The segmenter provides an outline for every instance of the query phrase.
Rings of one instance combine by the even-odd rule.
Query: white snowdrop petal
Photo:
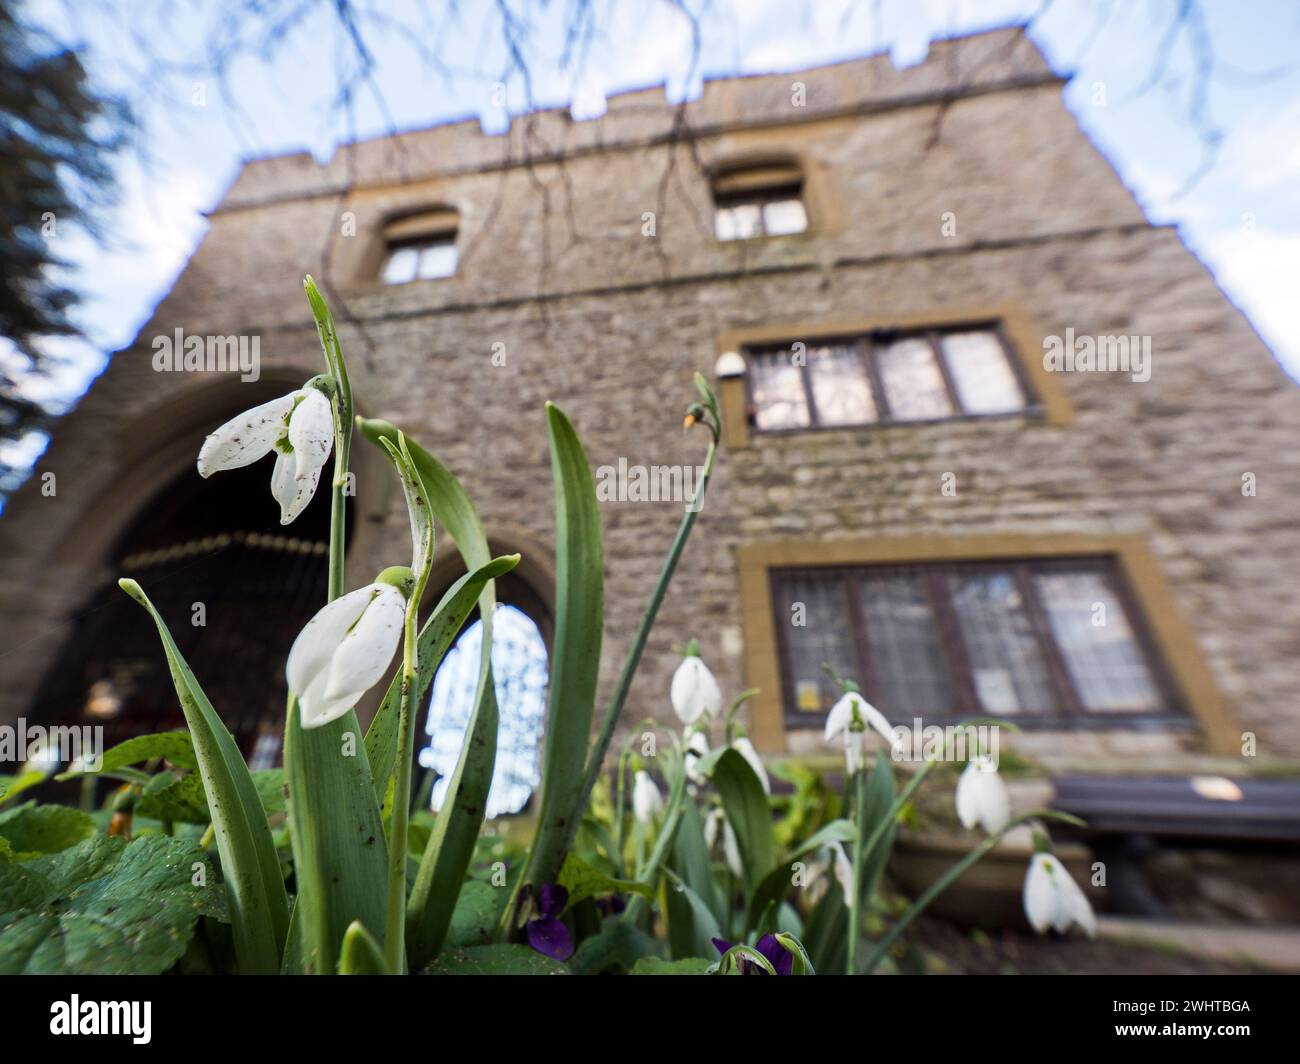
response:
[[[879,710],[867,701],[863,700],[859,711],[867,725],[876,730],[892,749],[895,740],[893,727]]]
[[[770,795],[771,791],[770,779],[760,756],[747,737],[742,737],[735,740],[731,747],[741,754],[755,772],[765,792]]]
[[[692,655],[683,659],[674,673],[670,688],[670,700],[677,715],[687,725],[694,724],[703,714],[714,718],[721,710],[722,698],[720,688],[713,674],[698,656]]]
[[[303,728],[309,729],[323,726],[341,717],[354,707],[364,693],[365,689],[358,691],[344,691],[328,697],[322,696],[300,704],[300,717]],[[322,684],[329,677],[322,677]]]
[[[304,397],[291,414],[288,427],[288,439],[294,450],[295,468],[295,478],[300,480],[323,467],[331,452],[334,437],[333,418],[331,404],[324,394],[315,388],[307,388]]]
[[[641,823],[648,823],[663,809],[663,799],[658,787],[648,773],[638,769],[634,777],[632,800],[634,816]]]
[[[1001,777],[994,771],[978,771],[978,786],[977,795],[980,811],[981,820],[986,831],[990,834],[995,834],[1003,830],[1010,821],[1011,812],[1009,791]]]
[[[286,430],[285,418],[293,408],[294,400],[299,393],[295,392],[270,401],[239,414],[207,436],[198,456],[197,465],[199,474],[206,478],[215,472],[243,467],[256,461],[271,451],[275,443]]]
[[[978,771],[974,761],[970,761],[960,775],[955,792],[955,803],[957,815],[964,828],[971,829],[979,820],[979,813],[974,776]]]
[[[706,847],[711,851],[716,843],[719,825],[723,815],[721,810],[715,809],[710,811],[705,820],[703,832]]]
[[[397,589],[385,584],[369,586],[374,596],[352,629],[344,638],[332,658],[329,667],[329,678],[324,693],[328,700],[347,692],[356,692],[358,697],[382,679],[401,640],[406,601]]]
[[[1046,854],[1034,854],[1025,878],[1022,898],[1027,919],[1035,931],[1042,934],[1053,924],[1056,917],[1056,890],[1047,864],[1055,859]]]
[[[725,859],[731,873],[738,879],[742,879],[744,875],[744,866],[735,833],[729,822],[724,820],[724,829],[723,834]]]
[[[281,509],[281,525],[291,524],[306,507],[314,496],[322,471],[318,468],[301,479],[294,476],[296,465],[293,455],[278,454],[272,476],[271,490]]]
[[[834,874],[843,892],[845,905],[851,907],[854,893],[854,885],[853,867],[842,845],[836,841],[832,848],[834,852],[833,862]]]
[[[852,700],[858,696],[846,694],[837,701],[829,712],[827,717],[824,734],[824,740],[829,741],[841,732],[847,729],[852,720]]]
[[[1063,868],[1059,869],[1061,878],[1059,883],[1062,906],[1066,913],[1067,923],[1072,922],[1078,923],[1082,930],[1090,937],[1094,937],[1097,929],[1095,913],[1083,890]]]
[[[290,689],[304,699],[315,680],[323,682],[329,661],[349,630],[356,622],[370,601],[376,585],[368,585],[341,596],[320,609],[300,632],[289,653],[286,668],[286,678]]]

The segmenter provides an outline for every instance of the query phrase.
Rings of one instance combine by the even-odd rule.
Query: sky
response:
[[[76,318],[88,337],[52,347],[63,363],[51,377],[29,381],[30,394],[67,406],[83,393],[112,351],[129,344],[206,232],[205,212],[217,204],[245,158],[307,149],[323,162],[346,140],[477,116],[491,133],[529,106],[571,105],[577,119],[599,115],[609,93],[663,83],[671,101],[697,94],[702,77],[794,70],[886,50],[898,66],[923,61],[930,40],[1026,21],[1044,6],[1035,0],[681,0],[700,15],[699,62],[692,63],[692,25],[666,0],[594,0],[598,34],[565,62],[564,16],[576,0],[505,0],[511,10],[534,20],[522,47],[529,58],[529,82],[511,70],[496,2],[461,0],[451,15],[440,0],[358,0],[375,69],[350,109],[335,107],[341,74],[354,55],[327,2],[280,37],[270,38],[264,24],[229,24],[230,0],[28,0],[26,15],[82,48],[94,82],[129,98],[137,113],[135,147],[118,160],[120,201],[105,220],[106,246],[70,228],[59,229],[55,250],[71,263],[70,280],[86,296]],[[1178,0],[1052,0],[1028,30],[1056,71],[1074,75],[1064,92],[1067,105],[1155,223],[1172,223],[1295,378],[1300,381],[1300,59],[1300,4],[1292,0],[1194,0],[1201,17],[1165,46],[1164,34]],[[200,61],[222,46],[239,54],[222,86]],[[38,458],[45,441],[31,439],[0,450],[0,461],[22,465]],[[1218,149],[1208,170],[1200,127],[1219,131]],[[1209,77],[1197,75],[1206,52],[1214,57]],[[270,11],[298,6],[288,0],[267,0]]]

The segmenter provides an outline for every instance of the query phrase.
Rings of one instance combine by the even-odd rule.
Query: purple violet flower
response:
[[[566,888],[552,884],[542,884],[538,893],[538,916],[528,922],[526,932],[531,947],[541,953],[560,961],[568,960],[574,954],[574,945],[571,933],[560,917],[566,906],[568,895]]]
[[[791,975],[793,968],[793,956],[780,943],[774,934],[769,933],[761,936],[754,948],[771,964],[777,975]],[[768,973],[756,964],[742,957],[740,963],[742,974],[749,975],[764,975]],[[713,938],[713,943],[721,955],[725,955],[732,947],[731,943],[719,938]]]

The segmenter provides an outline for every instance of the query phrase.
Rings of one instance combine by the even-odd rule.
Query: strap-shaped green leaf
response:
[[[388,969],[381,949],[377,941],[359,921],[354,921],[345,932],[340,955],[338,971],[339,975],[381,975],[388,974]]]
[[[445,940],[484,817],[496,757],[499,713],[492,670],[487,668],[481,696],[467,730],[462,752],[448,785],[447,794],[425,848],[408,903],[406,936],[408,962],[413,969],[420,969],[439,953]]]
[[[478,595],[483,637],[475,704],[466,727],[466,737],[442,807],[426,847],[407,911],[407,962],[418,967],[439,948],[459,896],[483,821],[495,762],[498,721],[498,710],[490,664],[492,615],[495,605],[494,582],[489,578]],[[406,438],[407,449],[434,515],[451,536],[472,575],[490,564],[491,557],[486,535],[470,497],[454,475],[412,439]],[[363,435],[378,445],[380,439],[398,442],[399,430],[388,422],[362,419],[357,422]],[[395,731],[391,749],[396,748]]]
[[[278,971],[288,925],[288,904],[283,879],[267,819],[251,775],[231,735],[198,684],[159,613],[135,580],[123,579],[119,586],[148,611],[157,627],[189,731],[208,803],[228,896],[237,961],[241,972],[248,974],[273,974]]]
[[[736,836],[743,864],[747,897],[753,897],[762,881],[772,870],[776,862],[776,846],[769,804],[761,783],[751,766],[738,751],[729,748],[724,750],[712,765],[711,777],[722,798],[725,812]]]
[[[556,503],[556,621],[548,700],[538,825],[524,880],[536,884],[555,882],[562,865],[572,826],[581,815],[586,796],[583,779],[591,733],[603,628],[603,555],[601,523],[592,475],[584,450],[570,421],[553,403],[546,406]]]
[[[366,927],[384,927],[387,880],[387,849],[379,807],[356,713],[351,710],[337,720],[316,728],[302,729],[296,697],[287,714],[284,743],[285,776],[289,792],[288,813],[298,891],[294,911],[295,935],[301,938],[290,946],[300,950],[291,969],[317,975],[335,973],[344,935],[350,923],[359,919]]]

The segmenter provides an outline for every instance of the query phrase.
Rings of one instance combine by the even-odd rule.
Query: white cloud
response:
[[[1203,257],[1212,268],[1220,285],[1245,312],[1293,378],[1300,380],[1300,303],[1295,294],[1295,279],[1300,273],[1300,233],[1238,230],[1222,231],[1203,242],[1200,249]]]

